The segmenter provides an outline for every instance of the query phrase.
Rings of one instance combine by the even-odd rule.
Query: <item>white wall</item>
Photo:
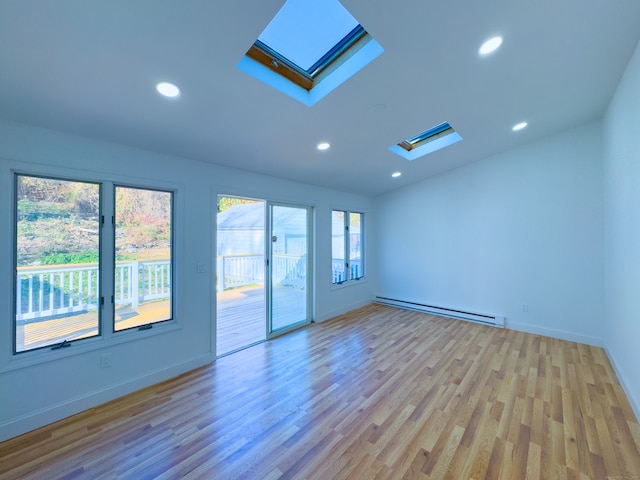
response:
[[[336,288],[331,285],[331,209],[337,206],[367,212],[371,225],[374,218],[368,198],[179,158],[154,153],[8,122],[0,121],[0,279],[0,440],[5,439],[212,361],[215,357],[213,305],[215,251],[214,246],[215,204],[217,193],[311,205],[315,207],[316,244],[315,299],[314,319],[321,321],[372,301],[371,282],[363,281],[347,288]],[[12,356],[13,216],[13,171],[84,179],[117,181],[141,185],[176,187],[175,255],[176,265],[176,325],[159,325],[146,332],[128,332],[120,337],[91,339],[76,343],[70,348],[53,352],[47,350]],[[100,369],[100,355],[107,352],[112,354],[113,364],[110,368]],[[197,263],[210,265],[209,273],[197,273]]]
[[[376,199],[375,207],[377,218],[375,263],[377,267],[376,295],[481,313],[505,315],[507,327],[592,344],[601,344],[603,307],[603,213],[601,124],[593,123],[523,147],[479,161]],[[416,161],[428,162],[428,157]]]
[[[632,58],[609,106],[604,121],[605,264],[605,338],[608,354],[615,366],[619,377],[635,410],[636,416],[640,419],[640,44]]]

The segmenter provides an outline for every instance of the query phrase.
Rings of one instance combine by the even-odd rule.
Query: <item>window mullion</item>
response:
[[[345,210],[344,215],[345,232],[344,239],[344,247],[345,269],[345,281],[349,282],[350,278],[350,263],[349,240],[349,212]]]
[[[101,295],[103,301],[101,311],[101,331],[104,338],[108,338],[113,335],[114,327],[113,323],[114,315],[114,272],[115,268],[114,245],[114,226],[113,219],[115,214],[114,209],[115,202],[114,193],[114,185],[110,182],[104,182],[102,186],[101,205],[103,222],[101,232],[101,267],[100,271],[101,283]]]

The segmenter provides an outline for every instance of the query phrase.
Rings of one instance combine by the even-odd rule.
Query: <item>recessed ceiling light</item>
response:
[[[503,38],[499,35],[488,40],[482,44],[478,51],[479,55],[487,55],[493,52],[499,48],[503,41]]]
[[[400,172],[394,172],[391,176],[394,178],[400,177],[403,174]]]
[[[317,149],[321,151],[324,151],[330,148],[330,144],[327,142],[322,142],[317,145]]]
[[[523,129],[529,124],[526,122],[520,122],[512,127],[513,132],[514,131],[518,131]]]
[[[156,89],[161,95],[172,98],[176,97],[180,95],[180,90],[175,84],[167,82],[160,82],[156,84]]]

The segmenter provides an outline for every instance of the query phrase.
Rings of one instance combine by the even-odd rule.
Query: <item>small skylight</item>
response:
[[[440,124],[427,130],[420,134],[403,141],[389,148],[389,150],[397,154],[410,161],[449,146],[462,140],[462,138],[446,121]]]
[[[309,106],[314,104],[352,76],[384,51],[338,0],[288,0],[260,35],[237,66],[241,70]]]

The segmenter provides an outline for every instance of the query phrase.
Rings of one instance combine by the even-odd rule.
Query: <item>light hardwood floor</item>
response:
[[[640,479],[640,429],[603,349],[377,305],[373,305],[222,358],[213,364],[0,444],[0,478],[73,479],[151,478],[256,479],[294,478],[331,479],[436,479]]]

